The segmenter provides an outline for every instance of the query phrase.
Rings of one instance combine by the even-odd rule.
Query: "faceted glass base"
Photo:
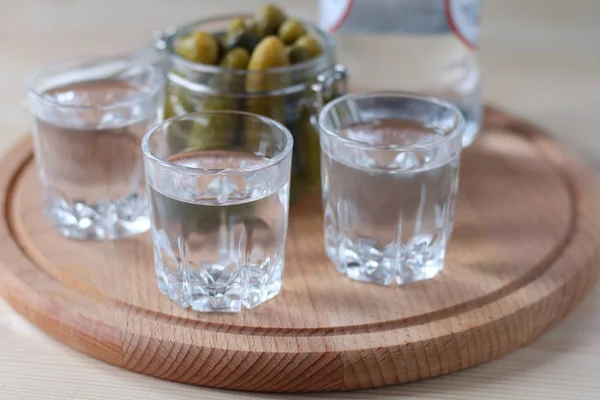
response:
[[[415,244],[419,238],[414,238],[412,245],[399,246],[395,244],[391,244],[380,249],[371,241],[365,240],[360,243],[353,243],[347,239],[341,241],[341,244],[337,247],[326,246],[327,255],[336,266],[339,272],[354,280],[385,285],[391,285],[394,281],[399,285],[434,278],[444,267],[444,261],[445,251],[443,247],[429,241],[421,240],[420,246]]]
[[[60,234],[69,238],[85,240],[113,240],[138,234],[150,229],[150,221],[147,210],[145,199],[138,195],[131,195],[120,201],[101,201],[94,204],[87,204],[82,201],[76,201],[69,202],[54,193],[45,193],[44,205],[45,213]]]
[[[205,312],[239,312],[244,308],[251,309],[274,297],[280,292],[282,285],[283,262],[280,260],[274,264],[268,262],[261,265],[250,264],[237,267],[216,264],[210,265],[203,265],[201,269],[193,265],[186,268],[183,261],[178,259],[179,271],[175,272],[169,265],[163,265],[160,255],[155,252],[155,262],[158,285],[161,292],[182,307],[186,308],[191,307],[194,311]]]

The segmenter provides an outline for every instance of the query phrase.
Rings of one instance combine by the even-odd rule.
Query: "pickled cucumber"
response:
[[[202,119],[195,121],[188,138],[187,147],[187,151],[198,150],[213,150],[227,148],[232,145],[235,134],[237,119],[225,114],[216,114],[212,115],[208,114]],[[233,110],[237,109],[234,102],[230,99],[219,96],[206,96],[199,109],[199,110],[204,111]]]
[[[195,123],[188,140],[188,150],[207,150],[227,148],[232,145],[235,137],[236,130],[239,129],[239,119],[227,114],[221,114],[217,115],[208,115],[205,119]],[[194,96],[194,111],[210,111],[229,110],[234,111],[238,110],[242,107],[241,100],[229,94],[243,90],[243,86],[229,74],[223,74],[212,77],[207,85],[218,94],[208,94],[200,93]]]
[[[289,65],[284,44],[277,36],[268,36],[259,43],[253,52],[248,67],[248,69],[252,71],[264,71],[273,68],[281,67]],[[263,88],[248,88],[251,90],[266,90]]]
[[[175,53],[182,57],[191,61],[193,61],[196,55],[196,51],[195,40],[192,34],[181,38],[176,41],[174,47]]]
[[[172,152],[188,150],[216,149],[230,144],[237,124],[228,115],[215,115],[196,123],[190,121],[190,126],[183,131],[173,130],[169,132],[169,145]],[[192,112],[201,111],[237,110],[241,107],[237,98],[225,95],[210,95],[191,92],[175,84],[170,84],[165,106],[165,118],[184,115]],[[225,92],[232,91],[232,84],[230,79],[221,79],[214,77],[208,84],[218,92]]]
[[[289,65],[286,49],[281,40],[275,36],[268,36],[261,41],[253,52],[247,69],[251,71],[246,78],[246,91],[251,92],[265,92],[283,88],[288,85],[286,76],[280,72],[271,75],[268,70],[273,68],[284,67]],[[265,96],[253,97],[246,98],[246,111],[269,117],[280,122],[285,122],[285,97],[281,95],[266,94]],[[246,129],[253,129],[247,126]]]
[[[210,65],[214,65],[218,62],[219,54],[219,45],[213,36],[203,31],[197,31],[186,37],[179,39],[175,44],[175,52],[182,57],[194,62]]]
[[[281,25],[286,19],[286,17],[282,10],[275,5],[269,4],[257,12],[255,16],[255,26],[258,33],[260,37],[277,34],[278,31]]]
[[[184,115],[194,111],[194,108],[190,98],[187,92],[181,88],[175,85],[170,85],[165,99],[164,114],[164,119],[168,119],[174,117]],[[168,145],[172,152],[180,151],[186,148],[188,136],[186,132],[175,129],[170,129],[167,136]]]
[[[293,47],[288,48],[288,57],[290,64],[298,64],[309,60],[312,58],[309,52],[306,48],[302,47],[291,46]]]
[[[259,43],[251,56],[248,66],[249,73],[246,79],[246,90],[249,92],[255,92],[268,91],[284,87],[286,84],[285,79],[282,79],[281,73],[269,74],[268,70],[273,68],[284,67],[289,65],[286,49],[280,39],[275,36],[268,36]]]
[[[224,55],[219,65],[222,67],[232,69],[246,69],[249,63],[250,58],[250,54],[245,48],[241,47],[236,47],[231,50]]]
[[[217,149],[231,144],[237,127],[236,121],[232,121],[231,117],[226,115],[213,115],[200,122],[190,122],[190,126],[185,129],[170,129],[168,133],[168,141],[171,152],[177,152],[185,150],[194,150]],[[238,110],[239,106],[234,99],[224,96],[203,96],[192,100],[188,95],[181,93],[172,93],[167,96],[165,107],[165,119],[188,114],[197,111]]]
[[[234,18],[229,24],[227,29],[227,33],[232,33],[240,31],[245,31],[246,29],[246,24],[243,18]]]
[[[297,20],[289,19],[284,22],[280,27],[278,31],[278,35],[281,40],[287,45],[291,44],[295,42],[302,36],[306,34],[306,31],[304,27],[301,22]]]
[[[236,129],[240,129],[238,120],[230,115],[209,115],[202,121],[195,122],[188,139],[187,150],[207,150],[227,148],[234,144]],[[194,111],[238,110],[242,107],[239,99],[227,94],[243,91],[243,83],[236,81],[235,77],[228,74],[219,74],[210,79],[208,86],[220,94],[211,95],[200,94],[195,98]],[[246,68],[249,58],[248,52],[240,47],[227,52],[221,61],[220,66],[231,68]]]
[[[184,115],[193,111],[193,107],[186,98],[185,94],[181,93],[171,93],[166,96],[165,102],[164,115],[164,119],[167,119],[176,116]]]
[[[303,35],[295,41],[293,47],[303,48],[307,50],[311,58],[315,57],[322,53],[322,48],[320,44],[317,40],[312,37],[308,35]]]
[[[268,69],[288,66],[289,63],[286,51],[282,41],[277,36],[268,36],[259,43],[251,56],[248,66],[249,73],[246,79],[246,90],[249,92],[257,92],[270,91],[287,86],[286,78],[281,73],[269,74]],[[274,96],[269,95],[264,97],[248,98],[248,111],[271,117],[275,119],[282,120],[284,113],[284,101]]]
[[[222,39],[221,44],[226,52],[231,50],[237,47],[241,47],[245,49],[249,52],[252,52],[260,40],[260,37],[249,30],[243,29],[237,29],[239,30],[228,31]]]

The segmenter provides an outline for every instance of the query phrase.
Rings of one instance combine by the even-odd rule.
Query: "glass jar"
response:
[[[335,65],[335,48],[333,38],[310,22],[302,21],[308,33],[320,42],[323,53],[304,63],[261,71],[237,70],[191,62],[176,54],[173,46],[179,39],[197,30],[205,31],[218,37],[225,34],[228,25],[235,17],[250,20],[251,15],[230,15],[201,20],[179,28],[174,28],[155,34],[155,46],[166,54],[170,62],[165,109],[165,118],[186,114],[193,111],[222,110],[247,111],[269,117],[284,124],[292,133],[294,140],[291,185],[291,199],[295,198],[309,191],[320,187],[320,155],[319,138],[311,123],[315,102],[327,101],[346,92],[346,69]],[[221,146],[223,141],[235,141],[236,130],[249,128],[234,126],[228,121],[214,121],[223,125],[218,136],[197,135],[202,140],[194,141],[193,146],[208,149]]]

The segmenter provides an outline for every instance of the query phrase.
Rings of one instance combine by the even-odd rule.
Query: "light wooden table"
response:
[[[600,53],[600,0],[486,0],[484,4],[482,63],[485,75],[485,99],[542,126],[570,145],[600,171]],[[28,121],[24,99],[25,79],[33,69],[48,62],[76,56],[126,51],[147,41],[153,28],[175,24],[211,14],[253,9],[263,1],[245,0],[181,0],[177,1],[107,0],[0,0],[0,148],[4,149],[28,129]],[[296,399],[323,398],[385,399],[400,396],[411,399],[600,399],[600,287],[565,320],[529,346],[482,366],[436,379],[408,385],[350,393],[289,396]],[[86,357],[48,338],[18,315],[0,299],[0,399],[136,399],[222,399],[281,398],[285,396],[228,392],[181,385],[131,373]],[[291,13],[310,18],[314,17],[315,1],[310,0],[280,1]],[[352,78],[359,82],[366,78],[355,73]]]

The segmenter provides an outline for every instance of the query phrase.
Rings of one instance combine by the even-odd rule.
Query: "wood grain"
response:
[[[587,292],[598,278],[596,242],[600,239],[600,218],[594,210],[600,195],[592,173],[567,152],[532,127],[494,110],[487,113],[485,135],[464,154],[455,230],[448,252],[447,268],[437,279],[401,287],[386,288],[352,282],[337,274],[322,252],[321,213],[317,197],[292,206],[283,294],[259,308],[236,315],[200,314],[178,308],[156,290],[148,235],[116,242],[95,243],[70,241],[55,233],[42,215],[39,187],[28,141],[21,142],[0,163],[7,172],[1,177],[3,219],[1,223],[0,288],[4,297],[20,313],[51,336],[91,356],[137,372],[176,381],[214,387],[260,391],[306,391],[368,388],[429,378],[483,363],[530,341],[564,316]]]

